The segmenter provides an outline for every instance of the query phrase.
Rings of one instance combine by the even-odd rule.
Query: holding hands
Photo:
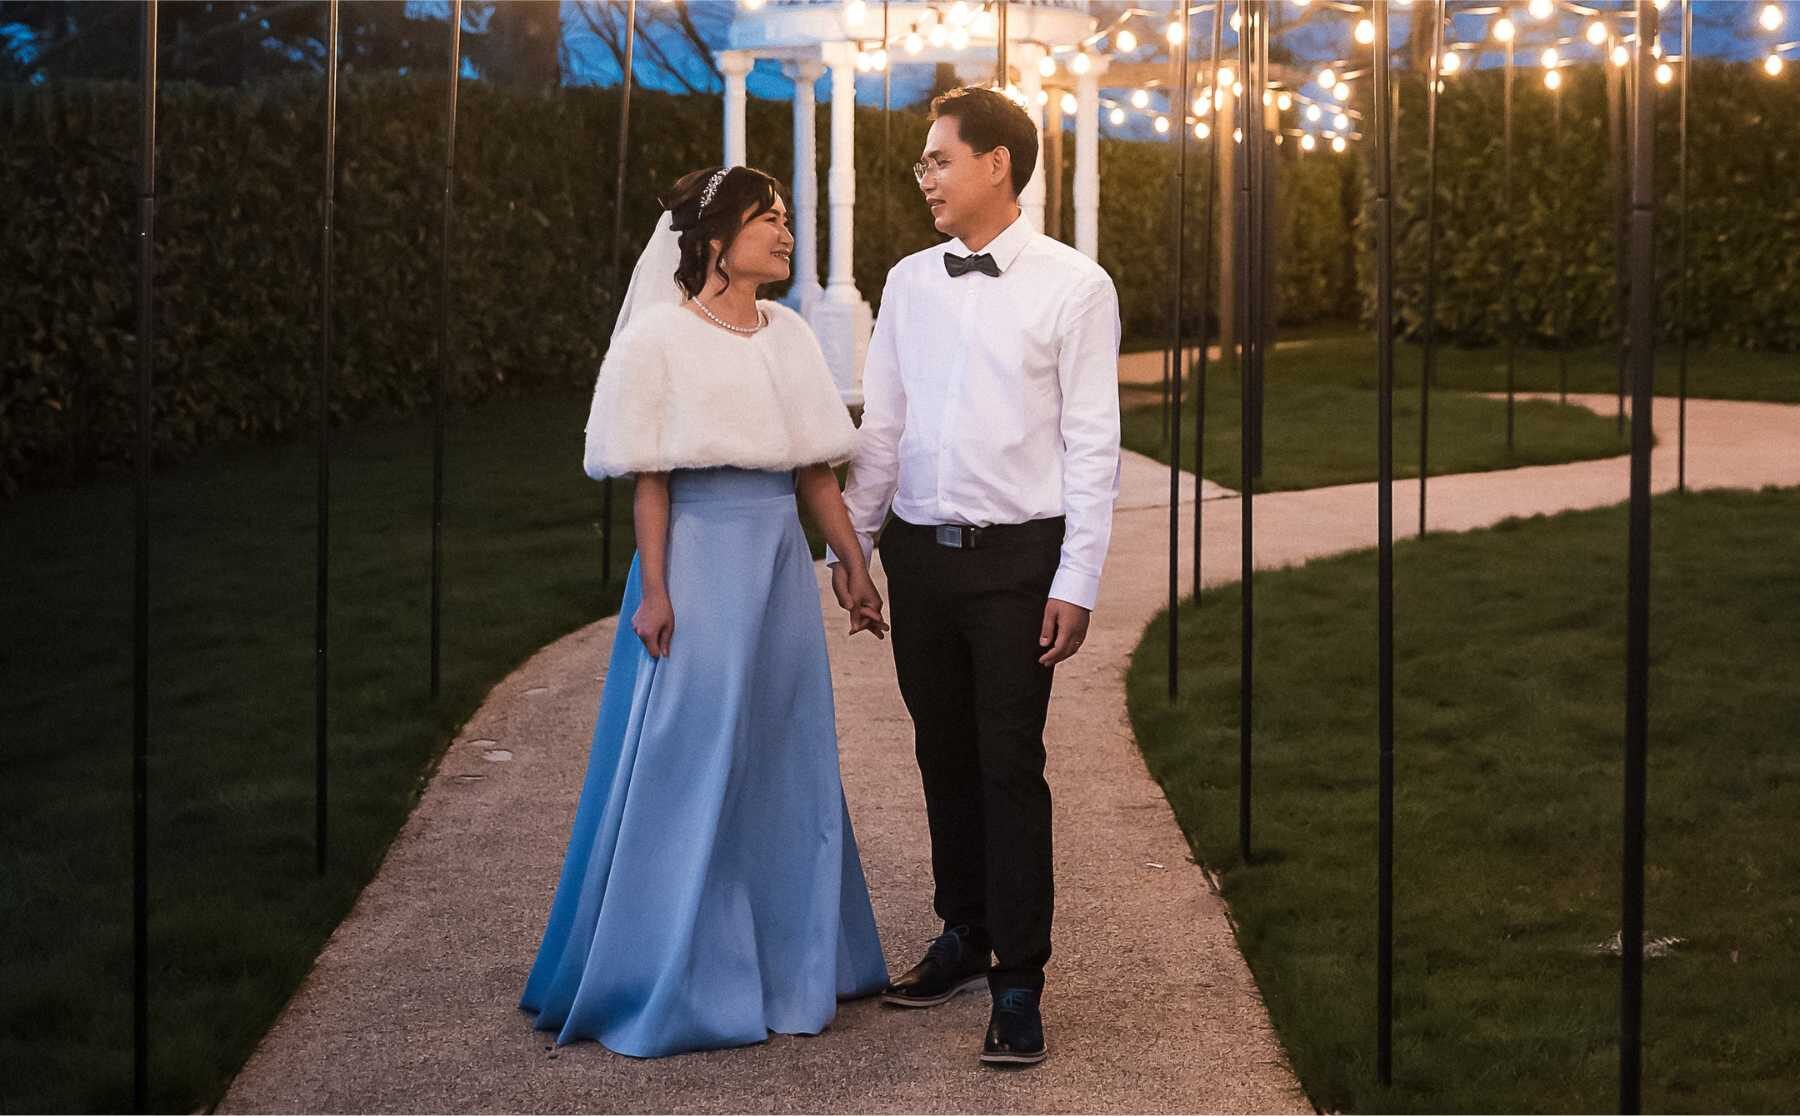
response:
[[[852,572],[846,562],[839,562],[831,567],[833,588],[838,604],[850,614],[848,634],[853,635],[860,631],[870,631],[879,639],[884,639],[888,626],[882,617],[884,602],[865,565]]]

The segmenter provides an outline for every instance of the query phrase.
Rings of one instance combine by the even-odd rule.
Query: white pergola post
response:
[[[824,293],[819,281],[817,221],[818,197],[815,84],[825,71],[823,61],[806,59],[786,65],[785,71],[794,82],[794,139],[795,165],[792,185],[794,208],[791,223],[795,239],[793,283],[788,298],[789,304],[805,315]]]
[[[1043,156],[1044,105],[1039,103],[1042,90],[1042,76],[1038,68],[1043,53],[1041,48],[1029,43],[1009,44],[1009,61],[1015,57],[1020,77],[1019,86],[1025,100],[1025,110],[1038,129],[1039,143],[1031,179],[1020,198],[1021,209],[1034,228],[1040,233],[1044,231],[1046,190]]]
[[[724,165],[728,167],[744,166],[747,160],[746,139],[746,78],[755,63],[752,56],[742,51],[722,51],[716,57],[725,81]]]
[[[1094,59],[1088,71],[1077,78],[1076,152],[1073,189],[1075,245],[1079,251],[1093,259],[1098,259],[1098,211],[1100,195],[1099,156],[1099,79],[1106,67],[1104,60]]]
[[[824,62],[830,67],[831,90],[829,191],[829,274],[823,297],[815,303],[809,317],[846,405],[861,406],[861,372],[872,327],[872,310],[856,288],[853,269],[854,251],[855,168],[854,157],[855,43],[846,42],[824,44]]]

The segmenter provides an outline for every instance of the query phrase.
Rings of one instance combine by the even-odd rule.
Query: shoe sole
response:
[[[1016,1053],[996,1054],[982,1053],[979,1060],[984,1064],[998,1066],[1015,1066],[1036,1064],[1044,1061],[1047,1056],[1047,1048],[1032,1054],[1020,1054]]]
[[[937,997],[930,998],[908,997],[892,993],[883,993],[881,999],[883,1003],[906,1008],[925,1008],[940,1005],[962,992],[977,986],[984,986],[987,982],[986,974],[977,974],[964,980]]]

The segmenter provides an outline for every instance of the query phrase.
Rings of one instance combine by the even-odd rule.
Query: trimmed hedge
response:
[[[322,82],[300,78],[237,90],[168,84],[159,95],[154,454],[162,465],[212,444],[293,437],[312,429],[318,358],[318,212],[322,198]],[[120,83],[0,89],[1,272],[8,277],[0,330],[0,496],[30,485],[79,483],[129,464],[133,441],[136,298],[136,163],[138,88]],[[465,81],[460,93],[451,284],[450,400],[458,404],[590,384],[613,316],[608,277],[617,90],[571,89],[536,95]],[[341,85],[334,251],[336,274],[334,422],[405,413],[428,406],[435,373],[445,94],[443,81],[375,76]],[[1167,220],[1172,164],[1169,144],[1102,141],[1101,261],[1117,279],[1128,334],[1160,336],[1167,328]],[[1354,159],[1305,159],[1282,179],[1280,292],[1284,322],[1355,313],[1346,176],[1357,174]],[[895,111],[888,178],[881,180],[881,111],[858,109],[856,282],[874,303],[891,262],[938,240],[907,172],[928,127],[923,113]],[[716,161],[723,134],[717,98],[635,94],[622,267],[627,272],[657,216],[654,195],[687,170]],[[791,106],[751,100],[747,117],[753,163],[792,177]],[[1190,249],[1198,252],[1205,144],[1190,150]],[[819,112],[820,193],[826,193],[829,119]],[[821,272],[827,268],[827,206],[820,205]],[[880,236],[884,191],[891,223]],[[1064,192],[1072,197],[1072,142]]]
[[[1513,241],[1515,315],[1521,344],[1588,344],[1616,337],[1613,202],[1609,187],[1607,99],[1598,65],[1566,68],[1561,140],[1554,125],[1553,98],[1536,67],[1521,66],[1515,78],[1512,229],[1501,213],[1502,73],[1491,68],[1452,78],[1440,102],[1438,327],[1440,340],[1480,346],[1503,339],[1506,239]],[[1800,85],[1770,79],[1753,63],[1695,59],[1690,107],[1690,288],[1687,332],[1697,344],[1787,352],[1800,348]],[[1424,87],[1403,78],[1395,201],[1397,271],[1394,308],[1404,334],[1422,334],[1427,168]],[[1663,340],[1674,337],[1678,299],[1678,86],[1670,85],[1659,97],[1656,135],[1658,322]],[[1358,263],[1365,321],[1372,321],[1374,292],[1372,197],[1365,186]]]

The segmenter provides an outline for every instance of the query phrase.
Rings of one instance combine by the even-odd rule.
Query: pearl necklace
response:
[[[705,316],[717,325],[732,332],[746,335],[755,333],[767,325],[768,320],[766,315],[758,308],[758,324],[750,327],[743,327],[737,326],[723,320],[716,315],[697,296],[692,300]]]

